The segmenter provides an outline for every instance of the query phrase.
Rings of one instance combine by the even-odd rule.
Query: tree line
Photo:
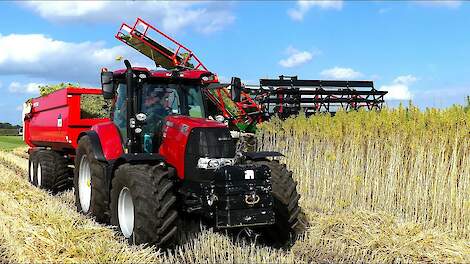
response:
[[[17,129],[21,127],[22,126],[16,125],[11,125],[13,124],[6,122],[8,123],[1,123],[0,121],[0,129]]]

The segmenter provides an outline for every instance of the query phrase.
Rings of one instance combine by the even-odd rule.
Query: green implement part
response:
[[[250,108],[244,108],[232,100],[227,86],[221,86],[219,87],[206,90],[207,98],[219,108],[222,112],[223,116],[231,121],[231,123],[235,125],[240,132],[251,133],[256,133],[256,126],[259,120],[252,115],[256,113],[256,109]]]

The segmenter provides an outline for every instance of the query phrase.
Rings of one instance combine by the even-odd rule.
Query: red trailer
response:
[[[35,185],[52,191],[57,192],[62,190],[71,184],[72,170],[68,167],[73,163],[80,133],[90,130],[93,125],[109,121],[109,118],[89,118],[82,108],[82,100],[84,96],[97,96],[102,97],[102,89],[97,89],[68,87],[63,89],[56,91],[46,96],[35,98],[26,103],[23,111],[24,119],[24,140],[29,147],[30,160],[29,169],[30,181]],[[53,180],[48,179],[41,177],[42,172],[54,175]],[[35,176],[34,171],[38,171]]]
[[[93,125],[104,122],[109,121],[109,118],[83,118],[83,110],[81,107],[81,97],[84,95],[91,95],[102,96],[102,89],[79,88],[69,87],[54,92],[48,95],[32,99],[29,103],[28,110],[25,111],[24,128],[24,138],[26,143],[32,148],[43,147],[58,151],[74,153],[77,146],[78,137],[81,132],[89,130]]]

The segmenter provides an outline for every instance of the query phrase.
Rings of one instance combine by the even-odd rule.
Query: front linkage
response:
[[[267,160],[268,156],[280,156],[280,153],[272,152],[262,152],[258,153],[247,153],[234,159],[210,159],[200,158],[196,175],[212,175],[205,181],[193,181],[187,180],[181,183],[179,190],[183,203],[182,211],[188,214],[197,214],[212,221],[214,226],[218,229],[226,229],[249,228],[264,235],[264,241],[271,245],[281,247],[290,246],[297,236],[306,229],[306,224],[298,203],[300,196],[295,188],[296,184],[292,177],[292,173],[276,160]]]
[[[266,166],[257,166],[253,164],[239,164],[220,167],[206,170],[213,170],[213,180],[205,182],[184,182],[180,191],[183,195],[184,199],[183,211],[187,213],[196,213],[210,219],[214,219],[216,228],[226,228],[265,225],[273,224],[275,221],[273,207],[273,199],[271,194],[272,188],[270,173],[270,169]]]

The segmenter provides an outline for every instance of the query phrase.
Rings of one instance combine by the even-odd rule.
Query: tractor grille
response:
[[[213,171],[203,170],[197,168],[197,163],[200,157],[217,158],[234,158],[236,149],[235,142],[231,136],[228,128],[195,128],[191,130],[186,148],[185,157],[185,179],[200,182],[206,182],[212,180],[214,174]]]

